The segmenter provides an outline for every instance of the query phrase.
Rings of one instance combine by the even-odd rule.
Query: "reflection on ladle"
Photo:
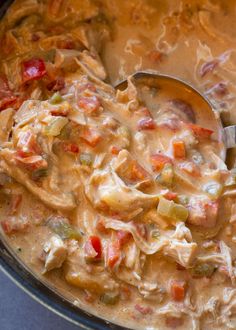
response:
[[[232,148],[236,146],[236,126],[223,127],[218,113],[214,110],[213,106],[210,102],[204,95],[189,84],[182,80],[168,75],[160,74],[154,71],[139,71],[133,74],[131,78],[135,85],[143,84],[142,86],[146,85],[152,87],[157,86],[157,87],[161,86],[172,91],[169,92],[170,98],[175,96],[173,95],[179,95],[182,99],[186,100],[190,100],[192,105],[194,105],[194,112],[196,117],[196,121],[203,121],[208,123],[208,128],[214,130],[214,138],[218,140],[221,144],[220,156],[224,161],[226,157],[226,149]],[[127,88],[128,82],[127,80],[123,80],[115,86],[116,89],[123,90]]]

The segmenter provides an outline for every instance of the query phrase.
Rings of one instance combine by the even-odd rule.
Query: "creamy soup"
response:
[[[235,74],[235,29],[236,3],[232,1],[194,1],[134,0],[130,1],[54,0],[16,0],[0,23],[0,161],[1,235],[15,254],[35,276],[77,306],[107,320],[134,329],[201,329],[236,329],[236,248],[236,222],[235,211],[236,179],[234,150],[229,152],[227,166],[224,157],[224,148],[216,118],[221,116],[224,125],[235,124]],[[184,79],[204,93],[213,103],[215,114],[209,111],[204,101],[165,80],[145,79],[134,79],[131,74],[142,69],[150,69]],[[113,87],[116,83],[128,77],[127,84],[118,90]]]

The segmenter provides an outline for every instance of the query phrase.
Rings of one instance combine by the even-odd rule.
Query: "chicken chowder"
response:
[[[215,118],[220,115],[225,125],[236,123],[235,107],[236,59],[235,48],[236,42],[235,29],[236,1],[196,0],[132,0],[128,1],[102,0],[15,0],[0,24],[0,193],[1,203],[0,212],[1,234],[19,259],[42,281],[84,310],[118,324],[134,329],[170,329],[217,330],[236,329],[236,178],[234,150],[229,152],[226,166],[222,151],[223,147]],[[216,114],[209,114],[194,94],[183,95],[182,90],[163,82],[134,80],[130,74],[143,69],[151,69],[185,79],[207,96],[215,108]],[[113,86],[119,81],[128,77],[127,89],[117,90]]]

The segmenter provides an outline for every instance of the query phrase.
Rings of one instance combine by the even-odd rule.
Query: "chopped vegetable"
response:
[[[54,104],[58,104],[62,102],[63,102],[64,99],[63,98],[60,93],[57,92],[53,94],[49,101],[50,103],[54,105]]]
[[[143,180],[147,178],[148,178],[149,175],[147,171],[135,160],[134,159],[131,163],[131,170],[130,177],[131,181],[134,181]]]
[[[41,154],[41,149],[38,143],[37,142],[36,135],[34,134],[29,130],[25,131],[21,131],[19,135],[19,138],[17,144],[17,154],[21,157],[25,157],[30,156],[36,154]]]
[[[197,264],[191,269],[191,273],[193,277],[206,277],[210,278],[213,274],[215,272],[216,268],[213,264],[203,263],[201,264]]]
[[[117,293],[110,292],[108,293],[103,294],[100,298],[101,302],[107,305],[116,305],[114,304],[118,303],[120,297],[121,296]]]
[[[48,173],[48,170],[45,168],[41,168],[43,169],[37,169],[32,172],[31,175],[32,180],[37,181],[43,178],[47,177]]]
[[[182,205],[176,203],[172,201],[170,201],[162,197],[161,196],[158,206],[157,211],[161,216],[166,217],[172,219],[176,221],[186,221],[188,217],[188,209]]]
[[[162,169],[160,174],[157,176],[156,181],[161,184],[168,187],[171,187],[173,183],[174,177],[174,170],[172,164],[168,163],[164,165],[163,169]]]
[[[50,229],[64,240],[67,239],[73,239],[80,240],[82,236],[82,233],[74,228],[70,225],[68,219],[65,218],[60,216],[52,216],[47,220],[46,224]]]
[[[87,258],[92,259],[100,260],[102,256],[102,246],[100,238],[97,236],[90,236],[88,240],[86,241],[85,246],[85,254]]]
[[[118,240],[111,242],[108,244],[107,257],[108,258],[107,261],[108,267],[112,269],[115,267],[120,259],[121,255],[120,254],[120,244]]]
[[[31,171],[33,171],[39,169],[47,168],[48,166],[48,164],[46,160],[41,156],[37,156],[21,157],[17,155],[14,158],[18,164],[23,166],[27,169]]]
[[[45,129],[44,131],[46,135],[51,136],[56,136],[60,135],[61,131],[66,124],[67,126],[68,120],[68,119],[64,117],[57,117],[48,125],[50,126],[45,127]]]
[[[187,127],[191,129],[195,136],[200,139],[209,139],[214,132],[215,131],[205,128],[201,127],[195,124],[187,124]]]
[[[79,157],[79,158],[81,165],[88,166],[92,166],[93,162],[93,158],[92,154],[86,153],[81,153]]]
[[[203,191],[205,191],[210,197],[215,198],[217,199],[221,194],[223,190],[223,186],[219,183],[215,181],[211,181],[207,183],[203,186]]]
[[[132,236],[129,232],[121,230],[120,230],[118,231],[117,232],[117,238],[120,244],[120,246],[122,246],[129,242],[132,237]]]
[[[80,109],[82,109],[87,113],[92,114],[90,113],[95,113],[101,107],[101,103],[98,97],[94,95],[93,96],[87,97],[80,97],[78,101],[78,105]]]
[[[185,145],[184,141],[180,140],[176,141],[173,141],[172,146],[173,144],[173,152],[174,158],[185,158],[186,156],[186,152]]]
[[[178,301],[183,301],[185,297],[186,283],[183,281],[171,281],[171,285],[170,289],[171,295],[173,300]]]
[[[101,140],[101,136],[99,132],[97,130],[90,128],[86,128],[81,135],[81,137],[88,145],[92,147],[96,147]]]
[[[45,64],[43,60],[38,58],[39,59],[33,59],[23,62],[22,65],[23,83],[27,82],[40,79],[46,75],[46,68]]]
[[[169,157],[165,155],[161,154],[153,154],[155,155],[151,155],[151,160],[152,166],[154,171],[158,171],[162,170],[165,164],[172,164],[172,159]]]
[[[77,144],[68,142],[63,142],[62,145],[63,150],[66,152],[68,152],[74,154],[78,154],[79,152],[79,146],[78,148]]]
[[[113,146],[112,146],[110,150],[112,155],[118,155],[121,150],[119,147]]]
[[[154,120],[152,118],[148,117],[147,117],[145,118],[144,118],[138,121],[138,126],[137,124],[138,130],[154,130],[156,128],[156,124]]]

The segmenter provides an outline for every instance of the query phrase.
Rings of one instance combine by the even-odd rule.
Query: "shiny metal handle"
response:
[[[225,146],[228,150],[228,148],[232,148],[236,147],[236,125],[232,125],[234,126],[229,126],[224,128],[224,140]]]

